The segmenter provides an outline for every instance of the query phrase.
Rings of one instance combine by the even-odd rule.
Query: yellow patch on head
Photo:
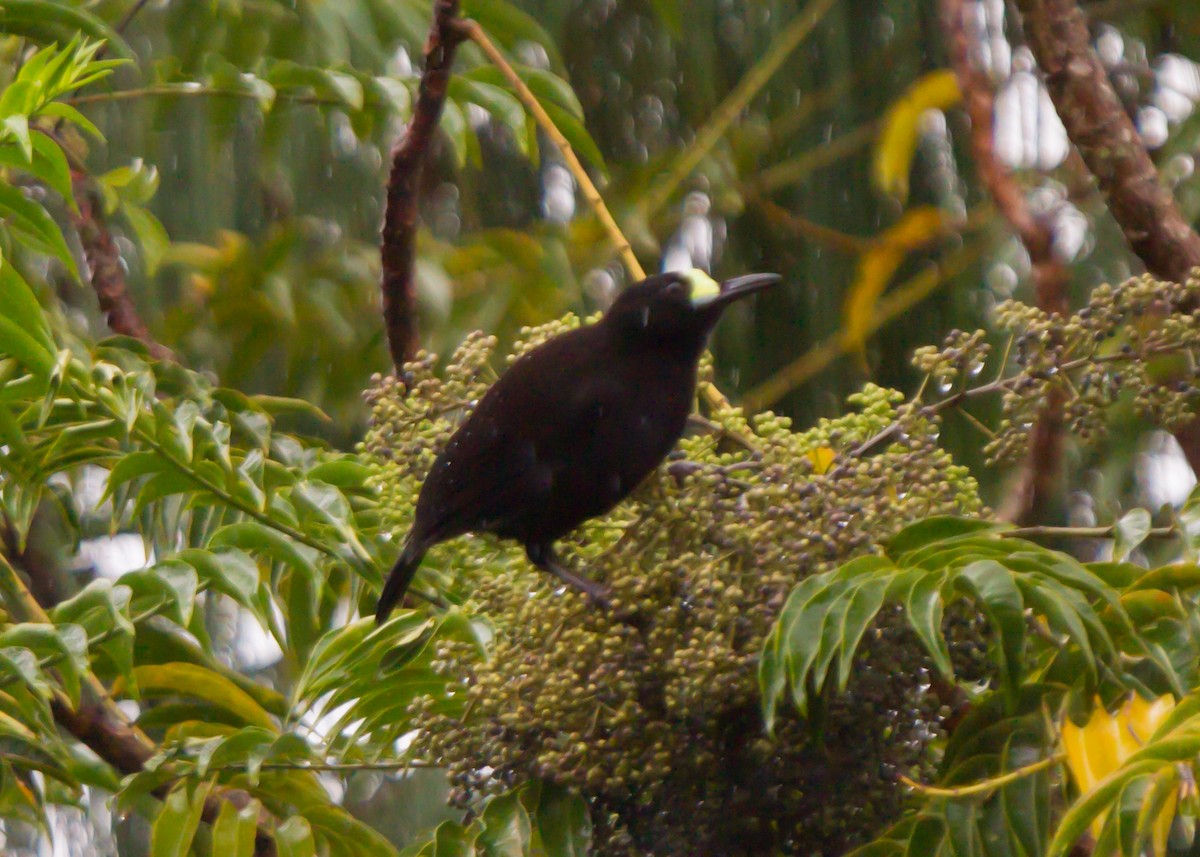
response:
[[[721,292],[720,285],[705,272],[699,269],[693,268],[681,273],[681,278],[689,285],[689,297],[693,306],[699,307],[709,303],[718,297]]]

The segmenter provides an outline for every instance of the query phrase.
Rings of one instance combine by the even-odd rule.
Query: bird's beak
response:
[[[726,306],[744,297],[771,287],[779,283],[782,279],[780,275],[772,273],[755,273],[737,277],[724,281],[720,287],[720,294],[714,299],[710,305],[719,306]]]

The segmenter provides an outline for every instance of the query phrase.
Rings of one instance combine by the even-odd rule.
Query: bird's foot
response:
[[[574,573],[556,563],[548,568],[551,574],[557,577],[569,586],[584,594],[592,603],[606,610],[612,608],[611,590],[606,586]]]
[[[571,587],[585,595],[592,604],[610,613],[617,621],[644,631],[649,625],[648,619],[635,609],[625,608],[614,608],[611,588],[580,575],[564,566],[552,549],[536,546],[532,549],[527,548],[530,559],[537,567],[551,574]]]

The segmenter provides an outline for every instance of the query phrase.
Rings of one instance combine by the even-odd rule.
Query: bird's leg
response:
[[[610,590],[601,584],[574,573],[564,566],[551,545],[539,544],[530,544],[525,546],[528,558],[536,567],[553,575],[572,587],[586,595],[590,600],[606,609],[611,607]]]

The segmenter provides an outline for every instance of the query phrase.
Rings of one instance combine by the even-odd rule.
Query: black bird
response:
[[[629,493],[662,461],[682,434],[694,397],[698,362],[710,333],[725,308],[740,298],[778,283],[778,274],[752,274],[718,284],[700,270],[650,276],[622,292],[599,322],[555,337],[517,360],[482,398],[436,460],[420,491],[412,527],[378,601],[376,621],[382,623],[405,593],[428,548],[468,532],[486,532],[521,541],[531,562],[606,605],[605,588],[564,568],[555,555],[553,543],[587,519],[608,511]]]

